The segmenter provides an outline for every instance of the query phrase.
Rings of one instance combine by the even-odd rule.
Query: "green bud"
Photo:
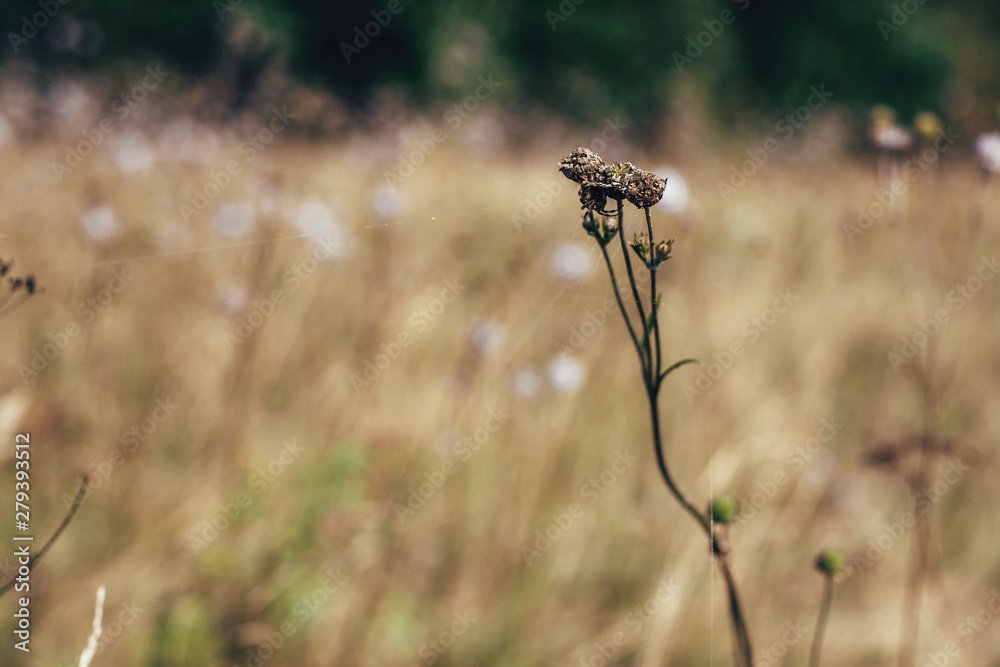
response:
[[[722,494],[714,499],[710,507],[710,514],[713,521],[720,524],[730,524],[735,519],[736,513],[736,504],[732,497],[726,494]]]
[[[822,551],[817,557],[815,564],[819,571],[828,576],[834,576],[843,568],[844,562],[843,556],[839,551],[830,549]]]

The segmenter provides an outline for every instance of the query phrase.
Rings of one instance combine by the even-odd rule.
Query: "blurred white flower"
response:
[[[497,348],[502,341],[503,337],[503,329],[494,321],[490,320],[481,323],[477,325],[473,332],[472,337],[473,344],[479,349],[483,351],[487,351]]]
[[[552,270],[559,276],[568,280],[579,280],[591,270],[591,257],[583,248],[575,244],[565,243],[558,248],[553,258]]]
[[[297,228],[304,234],[310,235],[315,243],[321,246],[326,252],[325,259],[333,259],[344,256],[347,251],[347,241],[346,232],[341,224],[336,221],[330,207],[318,200],[307,200],[302,202],[297,206],[294,216],[294,222]]]
[[[113,210],[110,207],[104,206],[91,209],[81,216],[80,221],[86,232],[94,241],[104,241],[114,237],[117,233],[117,224]]]
[[[890,151],[903,151],[908,149],[914,144],[914,137],[912,133],[899,125],[886,123],[877,123],[872,126],[871,133],[872,140],[880,148]]]
[[[1000,172],[1000,134],[996,133],[988,133],[979,136],[976,140],[975,147],[977,157],[983,169],[992,172]]]
[[[656,206],[661,209],[671,212],[682,212],[687,206],[689,196],[687,182],[677,171],[670,167],[665,166],[655,171],[656,175],[666,179],[666,186],[662,197]]]
[[[521,396],[530,398],[536,395],[541,388],[542,384],[542,380],[537,370],[532,367],[522,367],[515,373],[514,380],[514,387],[516,392]]]
[[[123,173],[128,174],[152,168],[155,156],[154,147],[142,132],[133,130],[124,133],[115,140],[113,151],[115,163]]]
[[[60,79],[52,84],[47,93],[47,100],[52,113],[59,118],[75,125],[82,125],[86,123],[93,111],[95,104],[91,96],[83,85],[75,81],[67,79]]]
[[[397,216],[402,208],[403,200],[402,194],[394,187],[386,185],[376,190],[372,197],[372,205],[375,211],[381,216],[387,218],[391,218]]]
[[[238,238],[247,234],[255,221],[256,214],[253,206],[245,202],[230,202],[221,206],[214,217],[214,224],[221,233],[231,238]]]
[[[224,310],[231,314],[241,313],[247,301],[247,296],[245,290],[240,286],[233,284],[228,284],[218,288],[216,296],[219,306]]]
[[[565,356],[560,356],[549,363],[548,369],[549,381],[557,391],[564,392],[572,392],[577,390],[583,382],[584,374],[583,368],[580,363],[573,358]]]

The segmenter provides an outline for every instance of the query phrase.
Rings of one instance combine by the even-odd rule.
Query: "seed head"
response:
[[[561,173],[569,179],[584,186],[597,184],[602,181],[602,172],[606,165],[600,157],[588,149],[579,147],[559,163]]]
[[[640,170],[636,170],[628,176],[625,185],[625,194],[629,202],[641,209],[649,208],[659,202],[663,195],[666,183],[666,179],[661,178],[650,172]]]

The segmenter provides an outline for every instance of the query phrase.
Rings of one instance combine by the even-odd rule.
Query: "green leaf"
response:
[[[659,382],[662,382],[664,378],[668,376],[672,372],[678,368],[686,364],[691,363],[702,363],[698,360],[693,358],[689,358],[678,362],[672,365],[664,371],[663,371],[659,377]]]

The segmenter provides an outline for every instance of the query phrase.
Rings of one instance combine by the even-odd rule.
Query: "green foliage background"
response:
[[[385,12],[390,0],[332,3],[315,0],[178,0],[168,3],[136,3],[131,0],[69,0],[58,14],[95,21],[104,33],[102,48],[86,57],[54,53],[46,44],[44,30],[16,55],[5,38],[4,59],[30,59],[46,66],[74,64],[86,67],[148,56],[165,58],[190,73],[206,72],[234,53],[226,38],[240,21],[253,25],[253,48],[240,55],[255,62],[282,61],[298,74],[323,83],[349,100],[363,100],[379,86],[394,84],[419,103],[467,89],[479,74],[491,73],[508,83],[505,94],[515,102],[541,105],[581,120],[593,120],[618,111],[640,121],[664,111],[680,79],[690,77],[704,87],[718,110],[786,108],[805,99],[811,86],[823,84],[837,92],[840,102],[889,103],[906,114],[922,108],[937,109],[952,83],[967,84],[982,97],[1000,94],[1000,8],[994,3],[972,0],[943,4],[931,0],[807,2],[788,0],[691,0],[615,3],[598,0],[490,0],[394,0],[401,8],[367,45],[347,61],[343,50],[376,12]],[[702,31],[728,9],[736,18],[680,72],[674,54],[684,54]],[[38,1],[10,0],[0,5],[0,22],[5,36],[19,31],[26,17],[40,11]]]

